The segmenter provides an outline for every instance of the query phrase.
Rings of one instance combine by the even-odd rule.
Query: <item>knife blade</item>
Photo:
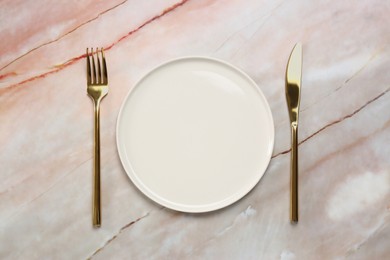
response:
[[[286,71],[285,84],[286,100],[290,119],[291,135],[291,159],[290,172],[291,176],[290,187],[290,219],[291,223],[298,223],[298,125],[299,109],[301,89],[302,61],[302,43],[297,43],[293,49],[289,58]]]

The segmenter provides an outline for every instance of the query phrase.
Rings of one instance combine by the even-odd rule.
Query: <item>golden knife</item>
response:
[[[286,91],[286,97],[288,109],[291,125],[291,166],[290,170],[291,174],[290,201],[290,220],[293,224],[298,222],[298,118],[299,114],[300,92],[301,85],[302,63],[302,43],[297,43],[292,51],[287,65],[286,74],[286,85],[285,83]]]

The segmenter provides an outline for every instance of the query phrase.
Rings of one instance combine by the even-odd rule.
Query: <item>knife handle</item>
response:
[[[291,151],[291,181],[290,186],[291,184],[290,191],[290,205],[291,209],[290,214],[290,219],[291,223],[297,223],[298,221],[298,127],[297,123],[292,123],[291,126],[291,136],[292,140]]]

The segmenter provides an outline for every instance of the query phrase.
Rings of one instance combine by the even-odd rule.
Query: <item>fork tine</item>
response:
[[[101,70],[100,61],[99,54],[98,50],[100,49],[96,48],[97,64],[97,82],[98,84],[102,84],[102,77]]]
[[[93,52],[93,48],[91,48],[91,52],[92,66],[92,84],[96,84],[97,82],[96,75],[96,71],[95,60]]]
[[[104,54],[103,48],[101,48],[102,62],[103,78],[102,83],[104,84],[108,84],[108,80],[107,71],[106,62]]]
[[[89,52],[87,47],[86,51],[87,65],[87,84],[90,85],[91,83],[91,72],[90,61],[90,57]]]

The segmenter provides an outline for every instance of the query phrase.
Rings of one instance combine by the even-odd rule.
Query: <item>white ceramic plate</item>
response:
[[[117,124],[117,144],[120,157],[125,170],[132,181],[146,196],[165,207],[184,212],[206,212],[222,208],[235,202],[248,193],[258,182],[263,175],[269,163],[273,151],[274,135],[274,128],[272,116],[268,103],[256,83],[240,70],[222,61],[203,57],[188,57],[170,61],[155,68],[140,80],[126,98],[119,113]]]

